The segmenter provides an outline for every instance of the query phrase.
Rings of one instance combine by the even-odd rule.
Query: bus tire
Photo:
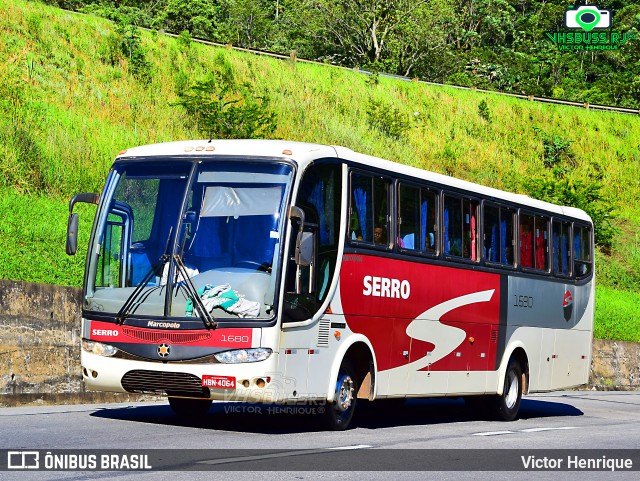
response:
[[[193,418],[202,416],[206,414],[210,408],[213,400],[207,399],[198,399],[184,398],[170,397],[168,398],[170,406],[176,415],[182,418]]]
[[[358,387],[358,381],[355,370],[348,359],[344,359],[340,367],[335,387],[334,401],[330,403],[326,403],[323,415],[323,426],[329,430],[340,431],[348,429],[352,420],[356,407]]]
[[[492,414],[496,419],[504,421],[512,421],[517,418],[522,398],[523,384],[523,377],[522,368],[517,360],[510,360],[506,371],[503,390],[502,394],[495,397],[493,405]]]

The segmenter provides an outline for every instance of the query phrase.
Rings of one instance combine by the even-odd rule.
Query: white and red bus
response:
[[[347,148],[281,141],[214,140],[167,143],[129,149],[118,155],[101,194],[79,194],[71,200],[67,253],[76,252],[77,214],[72,214],[75,202],[98,203],[86,264],[82,316],[81,372],[88,390],[164,394],[177,414],[205,413],[213,400],[287,403],[326,402],[326,424],[335,430],[348,427],[358,399],[461,396],[504,420],[516,418],[523,393],[553,390],[586,383],[589,375],[594,309],[593,224],[583,210],[555,205],[353,152]]]

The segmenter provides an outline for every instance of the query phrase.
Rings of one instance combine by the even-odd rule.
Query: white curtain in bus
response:
[[[282,187],[262,187],[258,188],[248,187],[211,186],[206,188],[204,199],[200,215],[203,217],[234,217],[262,215],[271,215],[278,212],[282,196]]]

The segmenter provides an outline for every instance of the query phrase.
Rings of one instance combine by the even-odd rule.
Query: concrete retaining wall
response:
[[[41,399],[51,402],[70,402],[74,400],[106,399],[104,393],[100,395],[85,393],[80,373],[80,313],[81,289],[6,280],[0,280],[0,405],[9,405]],[[627,342],[595,340],[593,348],[592,371],[589,388],[603,390],[620,389],[618,390],[640,389],[640,344]]]
[[[81,290],[76,288],[4,280],[0,280],[0,394],[45,393],[63,393],[78,392],[83,390],[79,367],[80,341],[80,308]]]
[[[593,349],[590,382],[590,387],[602,390],[631,390],[640,389],[640,343],[634,343],[621,341],[595,340],[593,344]]]

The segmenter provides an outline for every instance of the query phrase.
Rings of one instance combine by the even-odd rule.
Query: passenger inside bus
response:
[[[385,227],[380,225],[376,225],[374,229],[374,243],[377,244],[386,244],[388,243],[387,238],[386,231]]]

